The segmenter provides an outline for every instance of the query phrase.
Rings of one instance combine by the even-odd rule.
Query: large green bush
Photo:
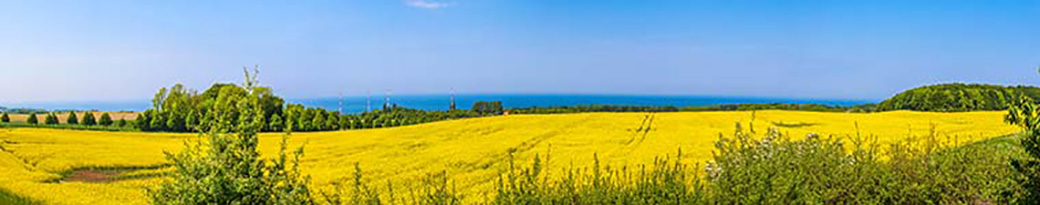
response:
[[[300,175],[298,164],[303,153],[302,148],[296,150],[291,160],[286,149],[289,130],[283,139],[280,154],[274,160],[263,160],[257,148],[258,142],[257,135],[265,125],[260,93],[256,89],[256,74],[247,73],[243,92],[221,92],[209,111],[200,121],[200,136],[204,136],[207,141],[197,140],[192,143],[186,143],[185,150],[177,154],[167,153],[167,158],[176,170],[170,175],[170,180],[163,183],[157,189],[148,191],[154,204],[313,204],[307,185],[309,177]]]
[[[7,123],[11,122],[10,121],[9,115],[6,112],[1,115],[0,116],[0,122]]]

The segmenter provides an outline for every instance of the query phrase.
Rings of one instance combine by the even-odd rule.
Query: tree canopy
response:
[[[1018,98],[1023,97],[1034,101],[1040,98],[1040,88],[1029,86],[1003,86],[997,85],[975,84],[952,83],[924,86],[902,92],[878,104],[878,110],[905,110],[951,112],[985,110],[1004,110]]]

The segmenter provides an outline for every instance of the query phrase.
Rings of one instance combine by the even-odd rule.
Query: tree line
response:
[[[95,117],[94,112],[84,112],[81,120],[75,112],[69,112],[69,113],[65,120],[64,124],[69,125],[98,126],[126,126],[130,123],[124,119],[116,120],[112,119],[109,113],[101,113],[100,117]],[[44,113],[44,118],[43,122],[40,122],[38,114],[34,112],[28,115],[25,123],[31,125],[43,124],[50,125],[55,125],[62,124],[56,112],[52,112]],[[0,116],[0,122],[5,123],[11,123],[11,119],[8,113],[2,113]]]
[[[466,118],[502,114],[501,102],[476,102],[472,110],[427,111],[388,105],[381,109],[355,114],[345,114],[338,112],[333,112],[320,108],[304,106],[300,104],[287,104],[284,99],[273,94],[270,87],[257,87],[253,90],[259,97],[260,105],[264,118],[262,130],[267,132],[282,131],[291,122],[295,131],[322,131],[395,127],[445,120]],[[239,85],[218,83],[201,93],[185,88],[181,83],[168,88],[161,88],[154,96],[152,100],[153,107],[139,114],[133,125],[143,131],[184,132],[197,132],[201,117],[206,115],[219,105],[221,96],[241,96],[247,94],[246,90]],[[232,111],[227,115],[236,116],[240,114]]]
[[[1009,104],[1022,97],[1033,100],[1040,99],[1040,88],[1029,86],[1008,86],[977,84],[949,83],[925,86],[912,89],[897,94],[893,97],[882,102],[878,105],[878,109],[883,111],[892,110],[904,110],[950,112],[989,110],[1007,110]]]

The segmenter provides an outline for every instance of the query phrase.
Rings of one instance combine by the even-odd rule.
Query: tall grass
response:
[[[760,138],[739,130],[731,137],[720,136],[716,144],[715,158],[700,172],[695,166],[678,160],[682,152],[673,160],[666,158],[655,160],[654,164],[633,168],[600,167],[598,159],[593,167],[585,169],[569,169],[563,177],[545,177],[546,168],[537,156],[529,166],[511,166],[499,180],[493,204],[802,204],[921,204],[1012,203],[1024,195],[1017,182],[1022,176],[1013,171],[1007,162],[1013,157],[1022,156],[1024,152],[1007,137],[1003,137],[952,148],[952,139],[943,140],[934,134],[882,146],[872,142],[868,136],[828,137],[809,135],[802,139],[793,140],[772,129]],[[845,144],[846,137],[853,143]]]
[[[36,204],[38,203],[31,200],[11,193],[5,190],[1,189],[0,190],[0,204],[15,205],[21,205]]]
[[[454,185],[450,180],[446,172],[441,172],[427,175],[423,177],[412,187],[408,193],[403,193],[399,191],[401,189],[395,189],[393,184],[387,181],[386,186],[374,186],[369,184],[370,182],[365,179],[360,164],[354,163],[355,173],[349,181],[343,180],[333,184],[333,190],[328,192],[320,193],[322,200],[328,204],[416,204],[460,204],[464,196],[455,189]]]

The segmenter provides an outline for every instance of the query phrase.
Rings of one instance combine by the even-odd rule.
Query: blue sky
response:
[[[711,1],[531,0],[358,0],[340,1],[1,1],[0,9],[0,103],[63,101],[110,101],[147,99],[159,88],[179,82],[202,90],[214,81],[239,81],[242,66],[260,65],[262,83],[275,87],[277,93],[293,99],[383,92],[389,88],[395,94],[447,93],[452,87],[463,93],[569,93],[736,96],[803,98],[881,99],[914,86],[953,81],[1002,84],[1040,84],[1040,3],[1036,1]]]

